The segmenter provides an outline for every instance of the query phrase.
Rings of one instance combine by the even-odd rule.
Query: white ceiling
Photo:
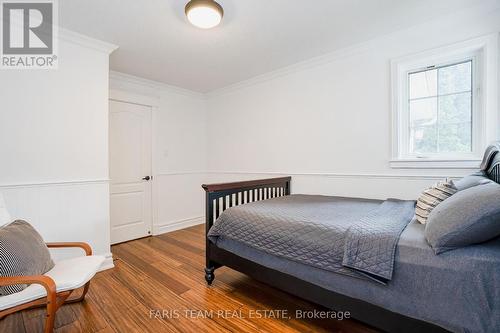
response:
[[[218,0],[226,12],[222,25],[211,30],[201,30],[190,25],[185,19],[184,6],[188,0],[60,0],[59,23],[66,28],[96,38],[113,43],[121,47],[111,55],[111,69],[200,92],[207,92],[356,43],[384,34],[411,26],[471,6],[492,2],[492,0]]]

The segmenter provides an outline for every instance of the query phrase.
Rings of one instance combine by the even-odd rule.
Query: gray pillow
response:
[[[49,251],[41,236],[29,223],[21,220],[17,220],[0,228],[0,277],[13,276],[19,276],[40,275],[45,273],[54,267],[54,263],[51,258]],[[0,297],[22,291],[28,285],[22,284],[23,285],[0,286]]]
[[[462,178],[459,180],[454,182],[456,188],[460,191],[461,191],[475,186],[493,183],[495,182],[490,179],[489,179],[484,171],[479,171],[479,172],[472,174]]]
[[[428,242],[437,254],[450,250],[482,242],[487,241],[500,235],[500,185],[494,182],[484,185],[471,187],[461,191],[444,201],[433,210],[429,216],[425,229],[425,236]]]

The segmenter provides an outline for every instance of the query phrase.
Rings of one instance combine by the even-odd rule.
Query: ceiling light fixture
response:
[[[195,26],[203,29],[207,29],[212,28],[220,24],[224,13],[222,6],[216,2],[212,0],[191,0],[186,4],[185,9],[185,13],[189,22]]]

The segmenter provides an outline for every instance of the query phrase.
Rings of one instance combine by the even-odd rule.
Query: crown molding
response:
[[[325,54],[318,56],[269,72],[256,76],[252,78],[211,91],[205,94],[206,98],[209,99],[223,95],[262,83],[309,69],[319,67],[350,56],[370,51],[378,40],[370,40],[365,42],[350,46]]]
[[[114,44],[90,37],[86,35],[64,28],[59,25],[54,25],[54,38],[58,39],[58,40],[67,42],[85,47],[91,49],[102,52],[106,54],[110,54],[114,51],[120,47]],[[3,18],[0,17],[0,23],[3,23]]]
[[[338,49],[328,53],[304,60],[245,80],[220,88],[211,91],[205,94],[207,99],[217,97],[281,77],[309,69],[319,67],[339,60],[343,58],[368,52],[379,47],[382,42],[390,40],[399,34],[409,31],[420,25],[429,24],[429,21],[400,30],[395,31],[355,44]],[[464,20],[476,18],[483,14],[492,12],[500,9],[498,4],[485,6],[477,5],[461,11],[449,14],[446,19],[458,22],[463,22]],[[473,39],[482,36],[486,34],[480,34],[477,36],[472,36],[466,39]],[[436,19],[431,22],[437,22]]]
[[[58,28],[57,37],[58,39],[64,41],[78,45],[101,52],[106,54],[110,54],[114,51],[120,46],[100,40],[66,29],[60,27]]]
[[[147,89],[149,94],[157,95],[162,92],[167,92],[174,93],[182,95],[199,99],[205,99],[205,94],[186,89],[179,87],[156,81],[147,79],[118,71],[110,70],[109,77],[110,81],[114,81],[121,82],[128,84],[137,85]],[[123,90],[117,86],[116,89]],[[111,86],[112,90],[116,87]]]

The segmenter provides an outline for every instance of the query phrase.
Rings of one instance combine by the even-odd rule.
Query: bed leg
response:
[[[209,267],[205,268],[205,279],[209,286],[210,286],[215,278],[215,276],[214,272],[215,268],[213,267]]]

